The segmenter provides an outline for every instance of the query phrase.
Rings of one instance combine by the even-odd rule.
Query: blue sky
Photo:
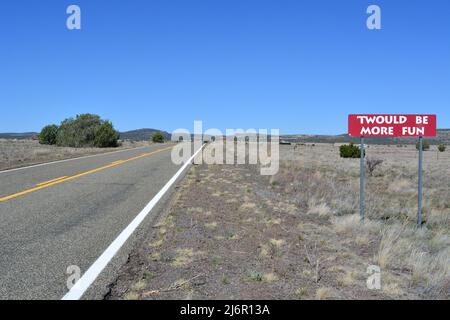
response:
[[[57,0],[35,1],[2,1],[0,9],[0,132],[38,131],[46,124],[59,122],[67,117],[86,112],[96,113],[110,120],[121,131],[146,127],[158,128],[171,131],[177,128],[192,129],[194,120],[203,120],[205,128],[279,128],[282,133],[303,133],[334,134],[347,132],[347,113],[437,113],[439,128],[450,128],[450,0],[345,1],[323,0],[107,0]],[[366,9],[371,4],[380,5],[382,12],[382,31],[371,31],[366,28]],[[71,4],[80,5],[82,12],[82,30],[69,31],[66,27],[66,8]]]

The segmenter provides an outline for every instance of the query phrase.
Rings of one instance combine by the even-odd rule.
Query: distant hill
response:
[[[3,139],[32,139],[30,138],[34,135],[36,135],[39,133],[33,132],[26,132],[22,133],[0,133],[0,138]]]
[[[358,143],[360,138],[350,137],[346,134],[338,135],[303,135],[299,134],[297,135],[282,135],[280,139],[292,142],[315,143],[346,143],[351,142]],[[157,132],[161,132],[167,140],[170,140],[171,136],[168,132],[155,129],[146,128],[140,129],[123,132],[120,133],[120,140],[130,140],[137,141],[150,140],[153,134]],[[366,138],[366,144],[414,144],[417,142],[417,138]],[[432,144],[443,144],[450,145],[450,129],[439,129],[437,138],[425,138]],[[0,138],[5,139],[29,139],[34,135],[39,134],[35,132],[25,132],[23,133],[0,133]]]
[[[154,133],[159,132],[161,132],[166,140],[170,140],[171,136],[168,132],[163,131],[155,129],[143,128],[145,129],[140,129],[123,132],[120,133],[120,139],[123,140],[130,140],[137,141],[150,140]]]
[[[281,139],[293,142],[316,143],[347,143],[352,142],[357,143],[361,140],[356,137],[349,137],[348,134],[343,134],[341,135],[285,135],[281,136]],[[417,142],[417,138],[365,138],[365,142],[368,144],[414,144]],[[438,129],[438,136],[434,138],[424,138],[432,144],[443,144],[450,145],[450,129]]]

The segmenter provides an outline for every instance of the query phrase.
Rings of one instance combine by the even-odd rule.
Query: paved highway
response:
[[[170,150],[172,146],[165,144],[107,154],[9,171],[0,172],[0,299],[60,299],[68,292],[66,268],[73,265],[79,266],[83,274],[120,233],[174,175],[180,167],[173,164],[170,159]],[[137,238],[130,239],[121,250],[116,260],[103,272],[104,276],[95,282],[94,290],[86,293],[85,297],[98,298],[107,291],[106,286],[112,279],[115,270],[126,258],[127,251]],[[142,225],[150,224],[155,213],[151,212]]]

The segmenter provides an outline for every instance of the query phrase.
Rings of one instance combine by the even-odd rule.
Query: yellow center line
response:
[[[124,159],[123,161],[119,162],[114,162],[108,165],[84,172],[72,176],[62,177],[59,179],[55,179],[48,181],[44,183],[40,183],[38,186],[7,196],[0,198],[0,202],[3,202],[24,195],[55,185],[68,181],[72,180],[94,173],[126,163],[134,160],[153,155],[160,152],[171,149],[173,147],[169,147],[161,149],[151,152],[142,154],[128,159]]]
[[[67,176],[64,176],[50,180],[42,182],[37,184],[36,186],[39,186],[47,184],[52,182],[66,178],[67,178]]]

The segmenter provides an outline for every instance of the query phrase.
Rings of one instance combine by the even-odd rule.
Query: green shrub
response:
[[[445,152],[446,150],[446,146],[444,144],[440,144],[438,147],[438,150],[441,152]]]
[[[426,151],[430,149],[430,144],[427,140],[423,140],[423,144],[422,145],[423,151]],[[419,150],[419,142],[417,142],[416,145],[416,149]]]
[[[76,147],[113,146],[117,146],[118,133],[113,128],[111,123],[103,120],[98,115],[90,114],[83,114],[75,116],[77,118],[69,118],[64,120],[59,127],[56,142],[57,146]],[[97,135],[100,135],[97,139]]]
[[[339,149],[340,151],[340,156],[343,158],[360,158],[361,156],[361,152],[359,147],[355,145],[351,142],[350,144],[346,145],[341,145]],[[365,155],[365,150],[364,152],[364,157]]]
[[[154,133],[152,137],[152,141],[155,143],[163,143],[165,139],[164,138],[164,137],[161,132],[158,132]]]
[[[114,129],[112,123],[108,121],[106,121],[98,128],[95,134],[94,145],[95,146],[100,148],[113,147],[117,147],[118,143],[119,136],[118,132]]]
[[[39,143],[42,144],[48,145],[52,145],[56,144],[56,139],[58,131],[58,126],[54,125],[46,125],[41,131],[39,135]]]
[[[251,271],[249,274],[249,276],[250,280],[254,281],[259,282],[263,281],[264,277],[263,273],[254,271]]]

